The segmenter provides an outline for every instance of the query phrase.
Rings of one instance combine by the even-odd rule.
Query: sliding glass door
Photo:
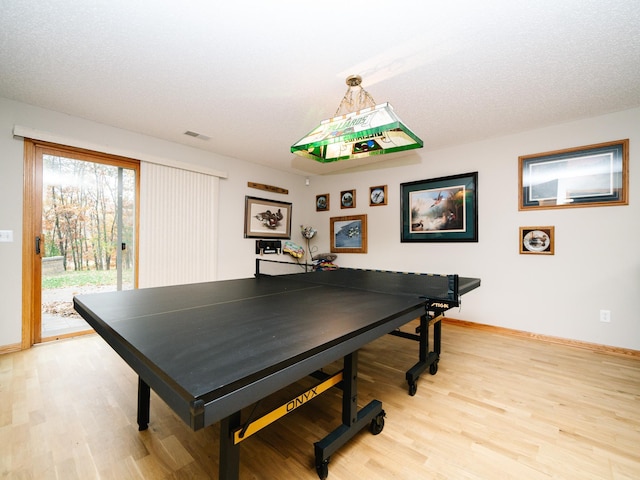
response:
[[[73,310],[73,295],[129,289],[137,287],[136,258],[139,162],[62,147],[36,145],[34,149],[33,208],[33,269],[32,342],[36,343],[91,332],[90,326]]]

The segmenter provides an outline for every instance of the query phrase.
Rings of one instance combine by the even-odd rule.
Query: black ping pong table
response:
[[[334,386],[342,388],[342,423],[332,432],[314,444],[316,470],[321,479],[327,478],[330,456],[366,426],[376,435],[383,430],[385,413],[379,400],[374,400],[362,408],[357,405],[357,366],[359,349],[383,335],[394,334],[419,341],[418,362],[406,372],[410,396],[416,393],[418,376],[426,370],[436,374],[440,354],[441,318],[445,311],[460,305],[460,296],[480,286],[480,279],[446,275],[419,274],[342,268],[332,271],[271,275],[261,274],[258,258],[255,277],[251,278],[83,295],[74,297],[74,308],[138,375],[138,429],[146,430],[150,417],[150,388],[195,431],[220,421],[219,479],[234,480],[239,478],[240,442]],[[242,418],[241,411],[309,375],[317,379],[313,387],[259,418]],[[401,331],[400,327],[419,317],[421,322],[415,334]],[[322,367],[343,360],[343,370],[333,374],[325,374]],[[434,351],[429,351],[429,325],[433,327]]]

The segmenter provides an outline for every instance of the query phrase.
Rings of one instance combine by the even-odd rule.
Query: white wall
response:
[[[293,202],[292,240],[302,244],[298,225],[311,225],[319,230],[313,244],[321,250],[329,250],[329,217],[366,213],[368,217],[368,254],[342,254],[336,262],[341,265],[395,270],[451,273],[482,278],[482,287],[464,297],[461,311],[450,312],[450,317],[571,339],[640,350],[640,250],[634,245],[640,236],[640,208],[635,197],[640,191],[639,179],[633,175],[639,166],[640,156],[633,151],[640,140],[640,108],[542,129],[436,151],[420,150],[401,162],[382,162],[378,167],[391,163],[393,167],[323,176],[312,176],[308,188],[302,177],[75,118],[0,98],[0,230],[14,230],[14,243],[0,243],[0,347],[21,342],[21,256],[23,143],[10,132],[16,124],[122,150],[206,166],[229,173],[228,178],[220,181],[219,250],[218,279],[252,276],[254,265],[254,240],[243,239],[244,196],[248,195]],[[630,138],[630,202],[628,206],[518,212],[518,156],[614,140]],[[400,242],[400,183],[457,174],[478,171],[479,243],[404,244]],[[518,226],[554,225],[556,229],[555,256],[531,256],[518,254]],[[388,206],[370,207],[367,197],[370,186],[388,184]],[[357,189],[357,208],[341,211],[338,201],[340,190]],[[248,188],[248,180],[288,188],[289,195],[279,195]],[[315,212],[315,195],[331,193],[331,209],[327,212]],[[611,309],[611,324],[599,322],[599,309]]]
[[[336,261],[338,265],[436,273],[451,273],[482,278],[481,288],[463,297],[462,310],[449,312],[449,316],[486,324],[595,343],[640,350],[640,249],[636,246],[640,235],[640,180],[637,174],[640,166],[640,108],[437,151],[420,151],[415,164],[386,169],[312,178],[307,202],[309,223],[320,230],[315,243],[321,251],[329,248],[329,217],[359,214],[368,214],[368,254],[342,254]],[[630,138],[630,201],[628,206],[528,211],[518,212],[518,156],[616,140]],[[400,243],[400,183],[465,173],[478,170],[479,243]],[[555,256],[519,255],[519,226],[555,225]],[[388,206],[369,207],[368,197],[369,186],[388,184]],[[339,192],[353,188],[357,190],[356,209],[339,208]],[[331,207],[329,212],[314,212],[315,195],[330,193]],[[599,309],[611,309],[611,323],[602,323],[599,319]]]

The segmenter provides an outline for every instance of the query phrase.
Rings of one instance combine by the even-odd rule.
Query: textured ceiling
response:
[[[158,1],[108,0],[0,0],[0,96],[224,155],[304,174],[330,173],[359,164],[356,160],[324,165],[292,155],[289,147],[324,119],[333,116],[346,90],[345,79],[349,74],[361,74],[364,86],[378,103],[390,102],[401,119],[424,141],[425,148],[430,150],[640,106],[640,0],[585,0],[387,1],[368,0],[305,2],[299,0],[218,2],[209,0]],[[195,131],[210,139],[192,138],[183,132]]]

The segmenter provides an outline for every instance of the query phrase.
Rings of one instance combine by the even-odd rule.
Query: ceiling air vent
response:
[[[209,140],[210,138],[208,136],[191,131],[185,131],[184,134],[191,137],[198,138],[202,140]]]

